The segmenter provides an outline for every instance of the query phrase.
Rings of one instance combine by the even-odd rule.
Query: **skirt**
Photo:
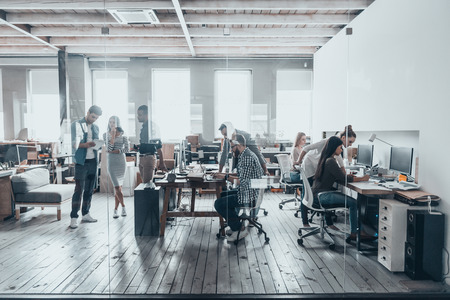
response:
[[[110,176],[112,182],[115,187],[118,186],[122,186],[124,181],[124,177],[126,168],[126,161],[125,154],[123,153],[116,154],[114,153],[108,153],[107,157],[108,159],[108,172]]]

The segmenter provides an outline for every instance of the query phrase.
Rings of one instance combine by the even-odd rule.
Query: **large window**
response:
[[[234,126],[236,128],[247,131],[250,131],[250,117],[252,97],[252,70],[215,70],[215,129],[219,128],[220,124],[226,121],[231,122]],[[216,136],[220,136],[220,132],[216,130]]]
[[[190,132],[191,123],[190,88],[190,69],[152,69],[152,106],[150,112],[152,121],[159,127],[162,140],[166,141],[170,140],[174,141],[178,141],[185,138]]]
[[[312,71],[288,70],[280,70],[277,72],[276,113],[276,138],[279,140],[294,140],[296,136],[297,132],[301,131],[310,134],[311,115],[312,81]]]
[[[126,136],[135,136],[135,116],[134,105],[128,105],[128,73],[125,71],[93,71],[93,86],[94,104],[100,106],[103,112],[102,116],[98,119],[97,123],[100,129],[100,138],[106,132],[109,119],[112,116],[118,116]]]
[[[29,78],[29,90],[27,102],[27,112],[25,116],[24,124],[28,131],[29,138],[46,141],[56,141],[60,136],[60,112],[59,95],[58,74],[58,70],[31,70],[28,72]]]

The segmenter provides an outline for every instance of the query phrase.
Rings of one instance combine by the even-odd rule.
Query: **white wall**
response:
[[[356,131],[420,130],[419,144],[420,149],[419,178],[423,189],[441,196],[442,200],[438,210],[450,215],[450,190],[448,186],[450,179],[450,142],[447,133],[450,128],[450,44],[450,19],[447,15],[450,11],[450,1],[444,0],[377,0],[348,26],[353,28],[353,35],[346,36],[344,30],[316,53],[315,58],[315,76],[313,120],[314,137],[319,139],[322,131],[329,131],[342,128],[348,123],[352,124]],[[449,231],[446,230],[446,248],[450,249]]]

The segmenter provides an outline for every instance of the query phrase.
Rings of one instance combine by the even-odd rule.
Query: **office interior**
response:
[[[67,116],[60,125],[59,154],[68,151],[67,141],[70,123],[84,116],[90,105],[95,104],[94,71],[107,71],[97,76],[108,76],[108,72],[125,71],[127,78],[127,103],[123,106],[131,120],[127,125],[131,143],[137,143],[141,125],[133,116],[140,105],[146,104],[154,109],[152,84],[154,70],[172,69],[189,70],[190,107],[201,108],[194,123],[191,116],[182,116],[195,125],[195,133],[186,128],[179,128],[180,136],[164,140],[164,126],[161,130],[163,142],[176,142],[184,139],[186,135],[200,133],[208,142],[221,137],[217,129],[221,122],[232,120],[235,116],[222,120],[217,119],[218,111],[215,77],[216,70],[234,71],[251,70],[251,105],[245,129],[273,141],[293,141],[295,136],[285,134],[282,128],[277,128],[277,100],[279,71],[293,71],[297,75],[285,81],[287,91],[292,87],[306,94],[305,109],[293,112],[300,117],[289,120],[289,132],[304,131],[313,143],[343,130],[350,123],[357,134],[355,145],[374,145],[373,164],[389,169],[390,146],[380,140],[368,141],[374,132],[378,138],[395,146],[414,148],[411,174],[423,190],[439,196],[442,200],[432,209],[444,213],[446,223],[450,212],[450,190],[447,185],[450,180],[450,159],[446,150],[450,148],[450,143],[445,134],[450,125],[448,110],[450,67],[450,39],[448,34],[450,3],[445,0],[400,0],[396,1],[376,0],[346,26],[353,32],[342,30],[309,57],[276,58],[236,58],[225,55],[217,58],[118,57],[111,46],[104,47],[104,57],[93,57],[86,55],[59,54],[61,56],[29,57],[18,54],[0,56],[0,140],[15,140],[29,120],[26,120],[27,102],[31,90],[30,71],[58,70],[61,58],[66,62]],[[61,85],[55,77],[39,77],[43,73],[37,73],[34,83],[37,93],[60,93]],[[31,219],[23,218],[19,221],[10,219],[0,224],[0,234],[4,240],[12,238],[5,229],[9,228],[6,222],[20,222],[21,229],[37,235],[36,229],[30,226],[37,215]],[[175,128],[178,123],[178,116],[169,111],[151,111],[152,118],[171,121]],[[449,264],[448,252],[443,252],[443,286],[450,284],[448,276]],[[9,287],[3,286],[0,297],[9,295],[24,296],[28,293],[16,294]],[[444,232],[444,249],[450,249],[450,233],[445,225]],[[61,220],[54,225],[64,227],[69,224],[69,208]],[[445,297],[449,289],[443,288],[436,293],[426,294],[430,297]],[[111,269],[104,265],[102,284],[106,284]],[[343,285],[335,295],[355,295]],[[351,278],[352,267],[344,268],[341,278]],[[112,218],[105,218],[109,225],[99,223],[93,226],[114,227]],[[340,253],[345,265],[346,253],[353,245],[347,245]],[[27,254],[17,250],[13,257],[19,261]],[[106,113],[101,118],[106,120],[115,107],[105,107]],[[397,296],[410,297],[421,293],[399,292]],[[301,296],[302,291],[285,292],[284,296]],[[107,201],[114,201],[113,190],[107,190]],[[377,291],[360,291],[356,294],[376,295]],[[54,295],[64,294],[62,288],[54,288]],[[100,295],[116,295],[106,289]],[[107,233],[107,239],[114,239],[114,232]],[[0,252],[11,254],[9,248],[2,248]],[[380,292],[379,297],[393,296],[385,292]],[[370,257],[376,261],[376,255],[356,254]],[[33,128],[28,128],[29,136],[33,138]],[[292,236],[297,234],[291,228],[287,228]],[[245,296],[241,289],[235,296]],[[77,297],[76,292],[64,295]],[[126,293],[121,296],[132,296],[137,294]],[[436,283],[424,282],[425,287]],[[306,291],[303,296],[315,295]],[[110,255],[106,246],[103,253]],[[177,90],[177,81],[171,87]],[[158,295],[171,297],[170,293]],[[106,128],[99,128],[102,135]],[[320,242],[313,247],[321,247]],[[91,296],[99,295],[96,291]],[[48,111],[56,111],[49,107]]]

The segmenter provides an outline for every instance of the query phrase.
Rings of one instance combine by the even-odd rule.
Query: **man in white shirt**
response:
[[[99,137],[99,129],[97,125],[93,124],[102,114],[101,108],[93,104],[89,109],[85,117],[72,123],[71,125],[72,145],[74,155],[73,159],[75,163],[75,188],[72,200],[71,222],[70,227],[74,229],[78,227],[77,220],[80,207],[82,211],[82,222],[97,222],[97,220],[91,217],[89,212],[97,174],[98,159],[97,152],[94,148],[95,142]],[[83,199],[82,206],[81,204],[82,197]]]

